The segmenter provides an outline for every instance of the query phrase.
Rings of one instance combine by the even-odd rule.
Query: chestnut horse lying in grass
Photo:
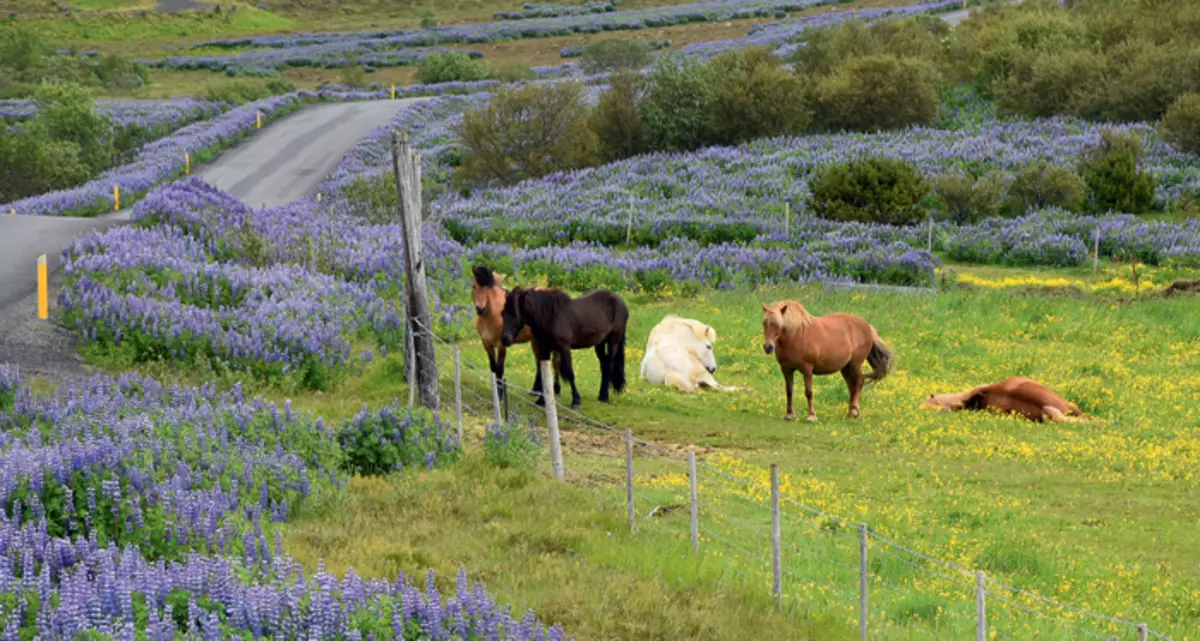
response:
[[[856,419],[859,414],[859,397],[865,382],[877,382],[888,374],[892,365],[892,352],[880,339],[875,330],[867,321],[853,314],[837,313],[819,317],[812,316],[798,302],[787,300],[763,306],[764,352],[775,355],[785,379],[787,402],[786,420],[794,419],[793,399],[794,375],[798,369],[803,375],[808,409],[808,422],[817,422],[817,417],[813,408],[812,375],[826,375],[840,371],[847,384],[850,396],[848,416]],[[866,360],[873,370],[865,377],[861,366]]]
[[[943,411],[966,410],[988,410],[1003,413],[1014,413],[1036,422],[1061,421],[1066,422],[1095,420],[1077,407],[1037,381],[1028,378],[1014,377],[992,384],[979,386],[963,392],[937,395],[931,393],[921,407]]]
[[[572,366],[572,350],[594,347],[600,366],[601,375],[600,402],[608,402],[610,384],[615,393],[623,391],[625,384],[625,334],[629,316],[628,307],[620,297],[608,290],[597,290],[573,299],[563,291],[518,288],[508,294],[502,313],[503,323],[501,342],[506,346],[513,344],[521,332],[528,327],[531,331],[539,361],[546,360],[556,353],[559,358],[559,373],[572,387],[572,408],[581,404]]]
[[[506,347],[501,341],[503,326],[502,314],[507,294],[501,285],[506,275],[494,272],[485,266],[476,266],[473,271],[473,298],[477,317],[475,325],[489,359],[489,368],[495,374],[498,390],[507,407],[506,389],[504,382]],[[532,331],[527,327],[522,329],[512,342],[517,343],[532,342]],[[535,362],[535,378],[532,389],[536,393],[540,393],[540,370]],[[556,376],[555,387],[556,394],[560,391],[560,384]],[[534,342],[533,349],[536,358],[538,345]],[[557,369],[557,355],[554,362]]]

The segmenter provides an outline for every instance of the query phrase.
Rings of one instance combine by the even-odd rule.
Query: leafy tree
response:
[[[588,45],[584,50],[581,62],[581,67],[586,73],[593,74],[617,71],[623,69],[639,69],[647,65],[650,60],[650,47],[645,41],[625,38],[612,38],[597,41]]]
[[[939,209],[943,218],[962,224],[975,222],[997,216],[1001,213],[1004,201],[1004,186],[999,176],[991,174],[975,179],[968,175],[955,173],[939,176],[933,182],[933,189]]]
[[[1144,213],[1154,202],[1154,179],[1149,173],[1139,169],[1138,164],[1143,152],[1141,140],[1134,135],[1106,130],[1101,133],[1101,142],[1080,165],[1086,183],[1091,190],[1095,207],[1102,212],[1111,209],[1135,214]]]
[[[490,73],[487,68],[475,63],[467,54],[455,51],[428,54],[418,63],[416,78],[419,83],[428,84],[452,82],[476,81],[486,79]]]
[[[590,124],[600,143],[602,160],[608,162],[632,156],[640,152],[645,146],[644,130],[639,105],[642,94],[640,79],[638,75],[629,71],[619,71],[610,77],[609,88],[599,99],[597,106],[591,117]]]
[[[1034,210],[1056,205],[1068,211],[1081,212],[1088,196],[1088,186],[1068,167],[1049,164],[1043,161],[1022,168],[1015,172],[1008,189],[1009,206],[1018,215]]]
[[[734,144],[758,138],[797,133],[809,125],[811,117],[806,108],[805,86],[799,78],[782,67],[780,59],[764,48],[753,47],[741,52],[720,55],[713,63],[719,71],[712,108],[711,127],[714,143]]]
[[[492,180],[508,184],[562,170],[581,168],[594,164],[599,154],[599,140],[588,125],[589,113],[582,85],[575,82],[564,82],[542,86],[530,85],[518,88],[508,87],[500,90],[485,107],[467,111],[457,130],[466,153],[455,177],[461,180]]]
[[[646,139],[653,149],[667,151],[687,151],[696,149],[708,144],[712,138],[710,128],[717,79],[714,67],[708,64],[672,57],[660,61],[649,79],[649,85],[641,109]]]
[[[821,120],[828,128],[861,131],[874,131],[916,125],[932,125],[936,123],[940,101],[938,77],[935,70],[920,61],[887,55],[870,55],[850,58],[834,67],[830,75],[820,81],[816,89],[821,111]]]
[[[1172,103],[1159,123],[1158,128],[1161,136],[1176,149],[1194,154],[1200,154],[1200,93],[1188,93],[1181,96]]]
[[[112,143],[113,135],[111,123],[96,113],[94,104],[87,90],[77,85],[57,83],[46,83],[40,88],[35,97],[38,113],[25,130],[29,134],[52,141],[63,141],[75,144],[78,148],[78,158],[83,165],[93,172],[108,167],[114,155]]]
[[[908,224],[922,220],[925,215],[922,201],[929,194],[930,186],[913,166],[902,161],[879,157],[871,157],[828,166],[816,176],[812,186],[811,206],[818,216],[835,220],[900,224]]]

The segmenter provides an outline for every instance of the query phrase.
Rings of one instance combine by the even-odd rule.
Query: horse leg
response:
[[[506,354],[506,348],[502,345],[496,346],[496,356],[493,362],[493,372],[495,376],[498,396],[502,402],[503,406],[503,416],[507,422],[509,414],[507,398],[507,389],[504,378]]]
[[[535,379],[531,389],[531,395],[537,397],[542,393],[541,385],[541,372],[540,365],[541,353],[536,339],[531,340],[531,346],[535,356]]]
[[[813,381],[813,370],[811,364],[801,369],[804,378],[805,392],[808,408],[808,416],[806,420],[811,423],[817,422],[818,420],[813,407],[813,391],[812,387]]]
[[[607,342],[603,341],[595,345],[594,349],[599,362],[601,373],[601,385],[598,400],[605,403],[609,402],[610,370],[610,361],[611,357],[606,351]]]
[[[550,360],[552,365],[552,369],[555,369],[554,362],[558,352],[551,352],[551,349],[535,341],[534,343],[535,351],[535,367],[538,373],[533,394],[536,398],[535,405],[540,406],[545,406],[545,391],[542,387],[547,383],[541,376],[540,362]]]
[[[794,420],[793,393],[794,389],[794,378],[795,370],[791,368],[783,368],[783,373],[785,381],[786,396],[787,402],[787,411],[783,420],[789,421]]]
[[[560,347],[559,352],[561,361],[561,372],[564,379],[570,384],[572,393],[572,407],[577,409],[581,404],[581,398],[576,385],[572,362],[571,350],[568,344]]]
[[[864,376],[861,369],[861,365],[857,365],[852,362],[840,371],[847,384],[849,393],[849,401],[848,418],[858,418],[859,414],[859,398],[864,382]]]
[[[668,386],[676,388],[680,391],[688,393],[695,392],[697,388],[688,377],[672,369],[666,374],[664,383]]]

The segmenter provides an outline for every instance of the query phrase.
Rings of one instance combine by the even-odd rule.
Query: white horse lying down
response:
[[[712,375],[717,366],[713,345],[717,337],[713,328],[698,321],[667,315],[652,331],[648,339],[646,353],[641,364],[640,375],[652,384],[665,384],[686,392],[694,392],[700,387],[728,390],[735,388],[721,386]]]

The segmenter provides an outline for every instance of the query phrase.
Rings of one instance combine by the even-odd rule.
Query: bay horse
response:
[[[512,290],[507,297],[502,311],[503,327],[501,342],[506,346],[512,345],[526,326],[530,329],[539,361],[549,359],[553,353],[559,356],[559,373],[572,387],[572,407],[578,407],[581,403],[572,365],[572,350],[594,347],[600,365],[601,379],[599,402],[609,402],[609,387],[619,394],[625,388],[625,334],[629,317],[628,307],[620,297],[608,290],[597,290],[574,299],[564,292],[553,289],[538,290],[518,287]],[[544,405],[544,397],[537,402]]]
[[[507,398],[504,377],[507,346],[500,341],[503,328],[502,312],[508,292],[501,286],[506,275],[495,272],[485,266],[479,265],[474,268],[472,284],[474,305],[477,316],[475,323],[475,327],[488,357],[490,371],[495,375],[498,391],[505,404],[505,412],[507,416]],[[532,342],[532,331],[527,327],[522,329],[513,342],[514,344]],[[539,395],[541,388],[541,374],[535,360],[535,379],[531,389],[535,395]],[[556,393],[560,392],[561,386],[556,375],[555,388]],[[536,359],[538,353],[536,342],[532,348]],[[557,369],[557,354],[554,362]]]
[[[765,354],[774,354],[784,376],[787,400],[786,420],[794,420],[793,393],[795,372],[800,371],[803,376],[808,407],[807,422],[818,422],[813,406],[812,380],[814,375],[826,375],[840,371],[847,384],[850,396],[848,418],[859,417],[859,398],[865,382],[875,383],[887,376],[893,364],[893,353],[867,321],[853,314],[837,313],[819,317],[812,316],[797,301],[785,300],[762,306]],[[862,367],[864,360],[872,366],[871,372],[864,376]]]
[[[921,407],[943,411],[968,410],[986,410],[1004,413],[1013,413],[1035,422],[1067,422],[1096,420],[1036,380],[1020,377],[1011,377],[997,383],[979,386],[963,392],[937,395],[931,393]]]

